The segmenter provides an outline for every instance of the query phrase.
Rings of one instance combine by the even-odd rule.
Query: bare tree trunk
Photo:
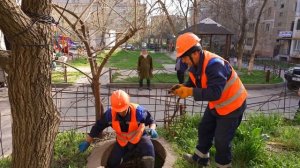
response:
[[[255,32],[253,33],[255,33],[253,46],[252,47],[251,54],[248,67],[248,75],[252,74],[254,64],[255,56],[255,51],[257,43],[257,38],[259,25],[262,13],[265,6],[267,2],[267,0],[264,0],[261,8],[259,12],[259,14],[256,21],[255,28]]]
[[[50,49],[51,31],[50,26],[51,20],[43,16],[49,16],[51,10],[50,5],[50,1],[22,0],[22,10],[12,1],[0,1],[0,28],[6,36],[11,44],[12,48],[7,71],[8,73],[8,93],[11,106],[12,122],[13,151],[12,156],[12,167],[17,168],[41,168],[49,168],[54,142],[59,124],[59,115],[51,97],[51,88],[50,67],[52,52]]]
[[[167,19],[172,29],[173,34],[176,36],[178,35],[178,34],[175,27],[173,22],[165,5],[161,0],[158,0],[159,4],[161,5],[162,9],[165,13],[167,15]]]
[[[241,6],[240,5],[242,12],[242,23],[240,25],[240,32],[239,39],[237,45],[237,58],[238,66],[238,70],[241,70],[242,68],[242,61],[244,49],[244,44],[246,33],[247,16],[246,15],[246,0],[241,0],[240,4]]]
[[[95,78],[92,83],[91,85],[93,90],[93,93],[95,100],[96,120],[98,120],[101,118],[101,114],[102,115],[104,110],[101,102],[100,91],[100,85],[99,78]]]

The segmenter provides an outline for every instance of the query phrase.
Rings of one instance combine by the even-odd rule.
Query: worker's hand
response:
[[[179,88],[174,91],[174,95],[176,95],[180,97],[181,99],[185,99],[186,97],[194,95],[193,94],[193,88],[191,87],[187,87],[183,86]]]
[[[152,139],[154,139],[158,138],[158,134],[156,130],[154,129],[150,129],[149,131],[149,135],[150,135]]]
[[[182,84],[177,84],[175,85],[174,85],[170,88],[172,89],[169,89],[168,93],[171,94],[176,94],[174,92],[176,91],[174,90],[180,89],[178,88],[185,86]]]
[[[90,143],[86,141],[84,141],[80,143],[79,146],[79,151],[82,152],[86,151],[90,145]]]

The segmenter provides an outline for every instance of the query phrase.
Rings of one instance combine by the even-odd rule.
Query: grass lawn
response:
[[[140,54],[140,51],[130,51],[120,50],[116,52],[115,52],[109,60],[108,62],[108,66],[122,69],[136,69],[137,65],[138,58]],[[175,60],[173,60],[163,53],[148,53],[151,55],[153,62],[154,69],[159,69],[163,68],[162,64],[175,64]]]
[[[151,83],[178,83],[177,77],[176,74],[169,74],[165,73],[161,73],[159,74],[155,74],[153,78],[151,79]],[[117,79],[117,75],[119,76],[122,74],[117,74],[113,77],[113,81],[116,83],[138,83],[139,79],[137,76],[125,78],[126,79],[120,79],[122,80]]]
[[[64,73],[59,71],[53,71],[52,74],[51,79],[53,84],[64,83],[65,83],[64,78]],[[67,83],[71,83],[72,84],[76,82],[80,77],[85,76],[81,73],[76,71],[77,72],[67,72]]]
[[[107,65],[105,66],[113,67],[121,69],[136,69],[137,65],[138,58],[140,54],[140,51],[132,51],[120,50],[116,50],[110,58]],[[163,68],[162,64],[175,64],[175,60],[173,60],[163,53],[151,53],[149,52],[153,60],[153,63],[154,69],[159,69]],[[81,57],[71,61],[70,64],[76,67],[82,67],[89,66],[89,64],[86,57]],[[99,58],[97,58],[97,62],[100,63],[102,59],[99,55]]]
[[[242,69],[242,71],[240,72],[237,71],[238,75],[239,73],[240,78],[244,84],[267,84],[266,79],[266,73],[264,71],[260,70],[253,70],[253,73],[250,75],[247,74],[247,69]],[[277,76],[271,75],[269,84],[271,84],[283,82],[283,79]]]
[[[267,82],[265,80],[265,72],[263,71],[258,70],[254,70],[252,75],[248,75],[246,69],[243,69],[242,72],[239,73],[239,75],[241,79],[244,84],[267,84]],[[174,74],[160,73],[158,74],[154,74],[154,76],[151,81],[153,82],[151,83],[178,83],[177,77],[175,73]],[[131,77],[123,79],[117,79],[119,78],[117,77],[122,75],[120,73],[116,73],[115,75],[114,73],[113,81],[117,83],[137,83],[138,81],[138,77],[136,76]],[[270,82],[270,84],[278,83],[283,82],[283,79],[278,77],[273,77],[275,76],[271,75]],[[188,76],[189,75],[186,75],[186,79]]]

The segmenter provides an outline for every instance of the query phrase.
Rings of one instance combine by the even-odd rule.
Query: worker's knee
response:
[[[150,156],[155,157],[154,145],[153,144],[149,137],[145,136],[143,136],[140,141],[139,145],[137,146],[141,149],[139,151],[141,152],[141,156]]]

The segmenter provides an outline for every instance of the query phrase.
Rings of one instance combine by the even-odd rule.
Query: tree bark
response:
[[[59,114],[52,100],[51,95],[50,65],[52,53],[50,49],[50,44],[51,37],[50,30],[50,24],[40,20],[44,16],[49,16],[50,12],[50,0],[22,0],[22,10],[12,1],[0,1],[0,28],[6,36],[11,44],[11,54],[9,58],[8,71],[8,88],[9,100],[11,105],[12,123],[12,136],[13,140],[12,167],[17,168],[24,168],[41,167],[46,168],[50,167],[50,163],[54,142],[59,124]]]
[[[262,13],[265,6],[267,2],[267,0],[264,0],[258,15],[255,26],[254,42],[252,47],[251,54],[248,67],[248,75],[251,75],[253,71],[254,62],[255,58],[255,51],[257,43],[257,38],[259,25]]]
[[[237,45],[237,56],[238,66],[238,70],[241,70],[242,68],[242,61],[244,49],[244,44],[246,33],[247,16],[246,15],[246,0],[241,0],[241,7],[240,5],[242,12],[242,21],[240,25],[240,32],[239,39]]]

